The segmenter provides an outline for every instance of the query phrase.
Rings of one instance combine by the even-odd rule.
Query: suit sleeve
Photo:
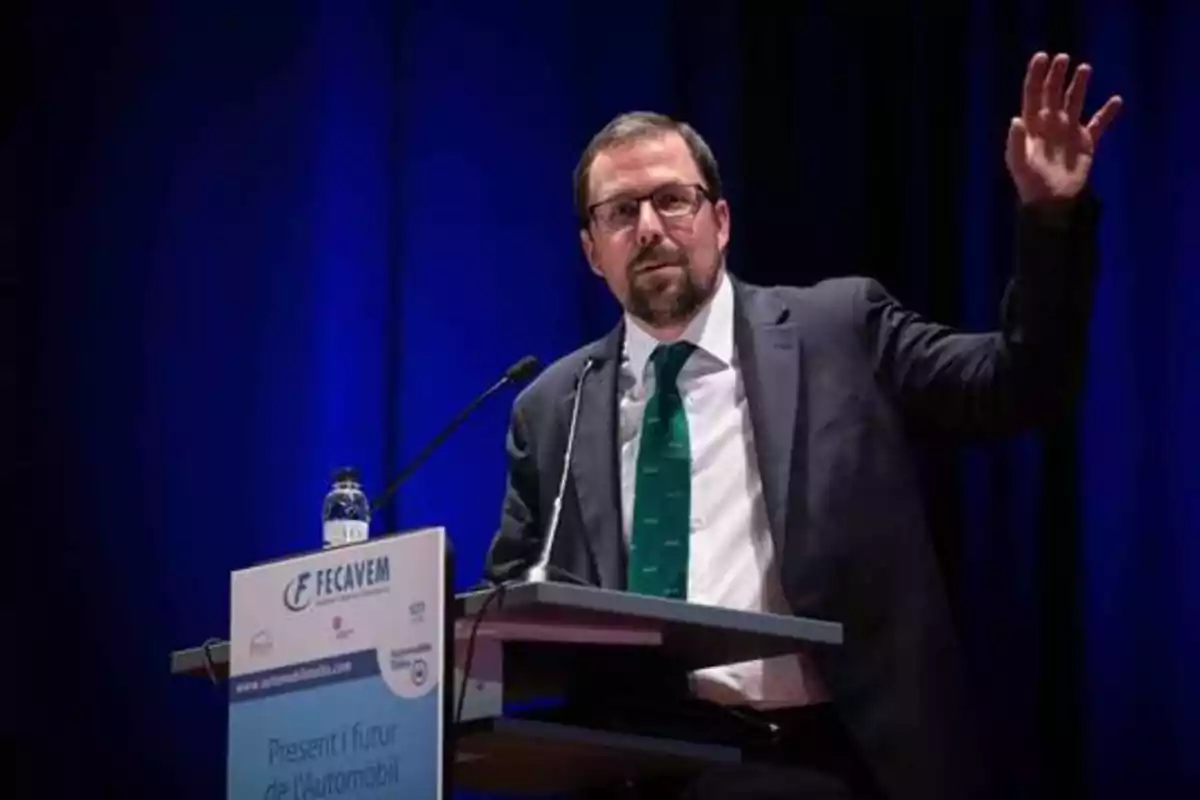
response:
[[[538,488],[539,484],[534,453],[520,402],[514,405],[505,442],[507,465],[507,478],[499,528],[494,537],[485,560],[484,572],[488,580],[495,582],[508,580],[533,563],[538,555],[540,519]]]
[[[987,436],[1008,434],[1052,422],[1069,409],[1081,389],[1086,351],[1086,336],[1095,282],[1097,202],[1089,192],[1068,206],[1050,210],[1018,209],[1014,272],[1001,302],[999,331],[968,334],[928,320],[901,305],[875,280],[863,282],[856,301],[856,317],[861,325],[877,379],[913,422],[958,433]]]

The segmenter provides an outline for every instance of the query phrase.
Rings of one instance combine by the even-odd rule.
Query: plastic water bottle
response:
[[[325,498],[323,506],[323,541],[326,548],[335,547],[368,540],[370,517],[369,501],[360,483],[357,470],[346,466],[335,473],[332,486]]]

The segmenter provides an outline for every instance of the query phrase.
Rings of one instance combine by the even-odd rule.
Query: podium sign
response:
[[[227,786],[229,800],[300,800],[335,797],[342,799],[396,797],[441,800],[446,789],[446,645],[450,560],[445,530],[438,528],[404,533],[235,571],[232,576]]]

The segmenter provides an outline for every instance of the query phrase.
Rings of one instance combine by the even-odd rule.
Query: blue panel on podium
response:
[[[232,577],[227,784],[229,800],[285,800],[309,797],[376,798],[402,790],[405,797],[438,800],[444,796],[447,757],[445,745],[447,604],[450,562],[445,532],[439,528],[401,534],[261,565],[235,572]]]

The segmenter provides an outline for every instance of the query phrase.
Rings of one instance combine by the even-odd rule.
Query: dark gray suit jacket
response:
[[[1003,301],[1001,331],[975,334],[953,331],[901,307],[874,279],[832,279],[807,288],[754,286],[735,280],[735,334],[755,433],[766,504],[787,598],[795,614],[844,622],[845,645],[816,653],[816,665],[832,692],[836,709],[891,800],[956,800],[983,796],[987,783],[966,710],[950,617],[926,522],[908,433],[914,421],[968,436],[1005,434],[1044,424],[1068,407],[1080,385],[1095,267],[1096,201],[1089,195],[1057,214],[1018,212],[1016,270]],[[574,459],[551,562],[604,588],[625,588],[616,437],[617,381],[623,330],[619,324],[609,335],[553,363],[515,400],[507,442],[510,469],[501,526],[488,557],[489,577],[501,581],[535,558],[559,483],[576,380],[586,359],[597,359],[584,383]]]

